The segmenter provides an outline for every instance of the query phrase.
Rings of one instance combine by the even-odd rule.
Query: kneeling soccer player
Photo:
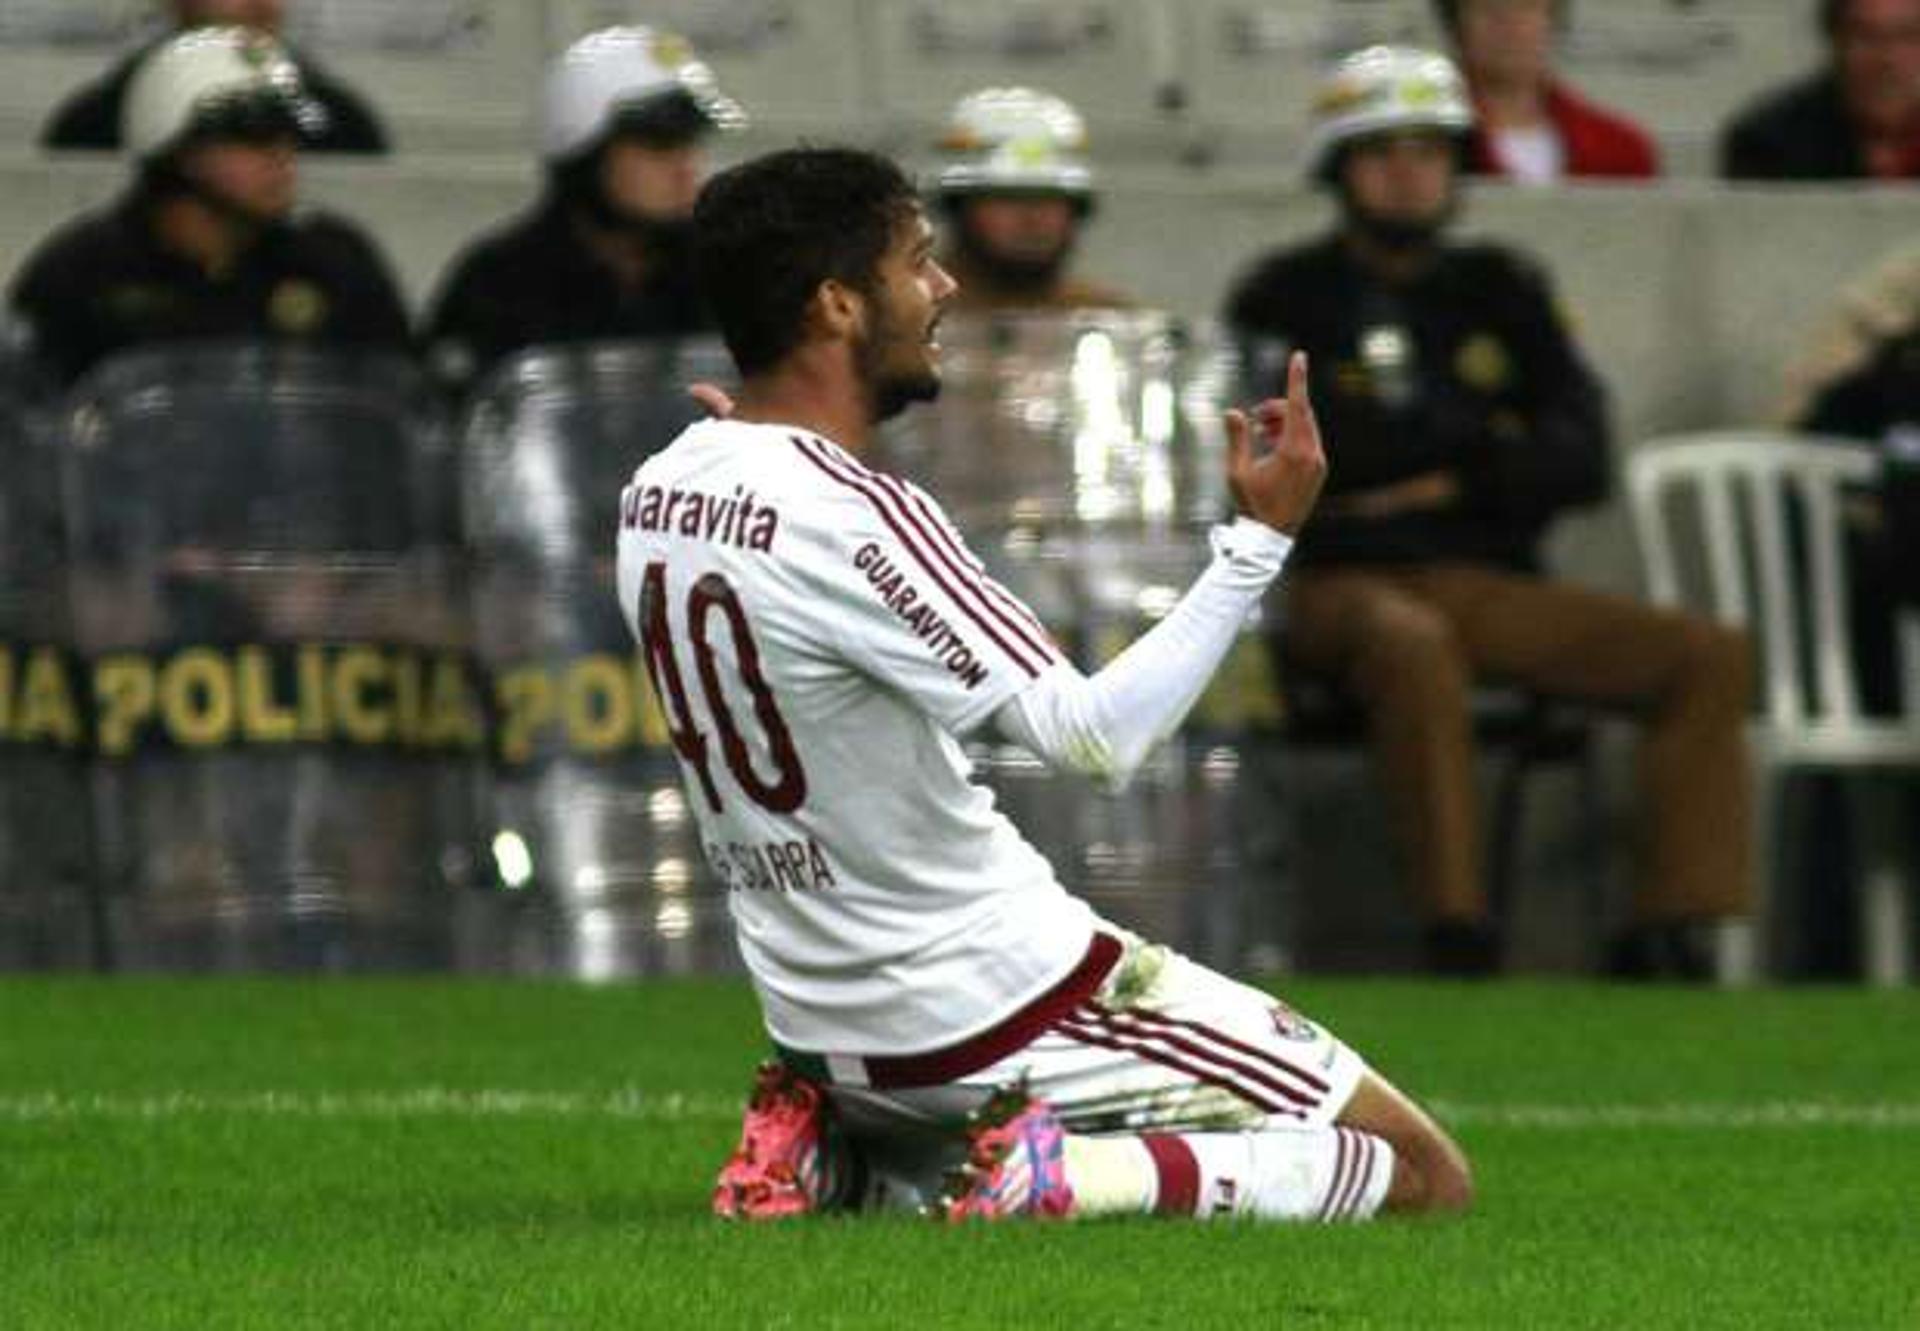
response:
[[[1325,460],[1297,359],[1286,400],[1228,414],[1229,477],[1241,516],[1214,532],[1212,562],[1168,616],[1091,679],[1066,662],[1027,608],[990,579],[929,495],[860,461],[878,422],[939,391],[937,321],[956,286],[931,255],[932,234],[908,180],[887,159],[844,149],[799,149],[765,156],[716,176],[699,199],[695,231],[700,279],[743,381],[730,417],[695,424],[642,466],[622,496],[618,587],[663,706],[712,867],[726,881],[737,934],[780,1058],[764,1068],[714,1200],[720,1215],[760,1218],[847,1206],[930,1206],[953,1218],[1156,1212],[1326,1221],[1465,1207],[1472,1188],[1463,1154],[1431,1119],[1330,1034],[1271,999],[1096,919],[975,785],[956,736],[988,723],[1054,765],[1123,780],[1185,715],[1282,564],[1324,480]]]

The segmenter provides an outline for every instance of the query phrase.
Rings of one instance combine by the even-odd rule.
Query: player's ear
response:
[[[831,338],[851,337],[862,327],[865,316],[865,301],[852,287],[829,278],[817,289],[814,300],[814,312],[823,331]]]

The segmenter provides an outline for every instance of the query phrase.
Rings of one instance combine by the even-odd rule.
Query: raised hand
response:
[[[1296,536],[1313,510],[1326,476],[1327,463],[1308,390],[1308,363],[1306,353],[1295,351],[1289,359],[1286,399],[1267,399],[1249,413],[1234,408],[1224,413],[1228,437],[1227,466],[1228,482],[1240,511],[1290,536]],[[1255,443],[1256,426],[1261,445]]]
[[[712,417],[722,419],[730,418],[733,414],[735,405],[731,397],[719,386],[704,380],[688,384],[686,392]]]

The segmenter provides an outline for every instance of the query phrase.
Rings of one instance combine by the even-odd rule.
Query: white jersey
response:
[[[731,914],[773,1038],[790,1048],[856,1054],[907,1054],[943,1048],[996,1024],[1060,981],[1087,953],[1095,920],[970,777],[970,765],[957,740],[1050,670],[1069,668],[1029,610],[989,579],[934,501],[913,485],[867,468],[831,442],[793,428],[710,420],[692,426],[640,468],[622,496],[618,591],[661,698],[710,864],[728,889]]]

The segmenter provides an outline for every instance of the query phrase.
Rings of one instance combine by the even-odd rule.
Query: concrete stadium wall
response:
[[[1028,82],[1056,90],[1082,107],[1102,153],[1281,164],[1295,159],[1318,73],[1340,54],[1377,42],[1439,44],[1430,0],[297,0],[288,6],[289,37],[370,96],[406,151],[513,151],[529,142],[529,112],[542,67],[551,54],[585,31],[613,22],[645,22],[684,33],[758,119],[787,133],[868,133],[918,145],[957,94],[989,83]],[[1564,74],[1591,97],[1634,114],[1659,138],[1670,172],[1705,173],[1722,123],[1757,94],[1799,74],[1820,57],[1809,0],[1610,0],[1573,5],[1558,57]],[[160,0],[0,0],[0,144],[29,144],[57,99],[153,31]]]

